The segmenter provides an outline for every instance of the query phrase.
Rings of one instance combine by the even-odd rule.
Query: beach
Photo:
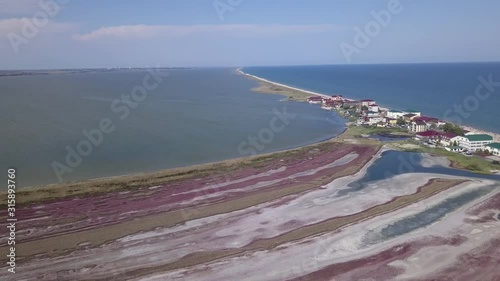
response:
[[[267,83],[275,86],[294,91],[299,92],[307,98],[307,97],[312,96],[319,96],[325,98],[330,98],[332,97],[328,95],[306,90],[290,86],[275,82],[259,77],[246,73],[241,70],[241,68],[239,68],[235,71],[240,74],[245,76],[251,79],[253,79],[263,83]],[[275,93],[277,92],[272,92]]]

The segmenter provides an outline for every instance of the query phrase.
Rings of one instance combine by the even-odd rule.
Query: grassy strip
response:
[[[493,164],[493,163],[481,158],[473,156],[474,157],[467,157],[460,153],[451,152],[446,150],[442,148],[433,148],[421,145],[416,142],[412,141],[407,141],[391,145],[391,147],[399,150],[411,152],[426,153],[433,155],[437,155],[446,157],[452,164],[452,168],[463,169],[468,170],[476,173],[485,174],[491,174],[491,171],[500,169],[500,165]],[[414,146],[411,148],[405,148],[404,145],[409,144]]]
[[[500,166],[479,157],[468,157],[458,153],[447,151],[443,148],[432,148],[421,144],[413,140],[407,140],[403,141],[391,143],[390,142],[389,147],[402,151],[423,153],[427,153],[433,155],[445,156],[452,164],[453,168],[468,170],[476,173],[485,174],[491,174],[491,170],[499,170]],[[390,134],[412,137],[415,135],[409,134],[406,130],[399,128],[381,128],[357,126],[350,126],[348,131],[342,135],[342,138],[359,138],[363,135],[380,134],[386,133]],[[405,144],[412,148],[405,148]]]
[[[286,96],[289,100],[305,102],[308,98],[314,96],[304,92],[283,87],[266,82],[261,81],[248,76],[250,80],[251,79],[259,82],[259,86],[252,89],[252,91],[265,94],[276,94]]]

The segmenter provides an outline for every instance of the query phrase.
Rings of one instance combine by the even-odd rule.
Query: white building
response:
[[[412,114],[417,115],[415,116],[419,117],[421,116],[421,112],[413,110],[405,110],[407,111],[403,111],[403,115]]]
[[[485,134],[477,134],[475,135],[467,135],[463,137],[460,138],[459,145],[465,149],[475,152],[476,151],[485,149],[485,146],[492,143],[493,141],[493,137],[489,135]]]
[[[367,113],[366,111],[366,116],[369,117],[380,117],[380,116],[379,112],[372,111],[368,111]]]
[[[360,101],[360,105],[361,107],[365,106],[367,107],[373,104],[377,104],[376,103],[374,100],[368,99],[364,99],[366,100],[362,100]]]
[[[455,146],[454,144],[454,141],[457,140],[456,145],[457,147],[459,142],[460,141],[456,138],[459,137],[459,136],[453,133],[442,133],[441,136],[441,145],[446,146]]]
[[[368,110],[374,112],[379,112],[379,108],[380,109],[378,105],[374,104],[368,106]]]
[[[485,149],[492,153],[492,154],[496,156],[500,156],[500,143],[492,143],[485,146]]]
[[[409,130],[414,133],[419,133],[427,131],[428,128],[426,123],[422,121],[413,121],[410,123]]]
[[[402,116],[406,114],[401,111],[393,110],[389,110],[387,113],[387,117],[394,119],[398,119],[404,117]]]
[[[366,120],[366,124],[374,125],[380,122],[385,122],[385,118],[380,116],[376,116],[372,117],[366,117],[365,120]]]
[[[462,136],[458,136],[451,138],[449,141],[449,145],[451,146],[455,146],[455,143],[457,146],[460,145],[460,142],[467,140]]]

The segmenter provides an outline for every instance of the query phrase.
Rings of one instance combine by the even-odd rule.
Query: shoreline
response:
[[[349,128],[347,127],[343,132],[332,138],[318,142],[298,147],[262,154],[229,159],[215,162],[211,162],[188,166],[157,171],[137,173],[114,176],[89,179],[71,182],[56,183],[43,185],[38,185],[18,188],[16,203],[20,206],[27,206],[60,200],[75,198],[82,198],[122,192],[138,191],[146,189],[153,191],[158,187],[177,183],[195,178],[205,178],[224,177],[225,174],[244,169],[258,169],[280,159],[294,156],[308,151],[315,150],[334,145],[351,145],[368,147],[373,146],[378,147],[376,154],[382,149],[383,143],[379,142],[361,143],[355,143],[347,142],[342,136],[349,137],[347,133]],[[5,206],[7,196],[1,196],[0,205]],[[1,190],[0,194],[7,195],[7,190]]]
[[[125,174],[92,178],[71,181],[58,183],[38,184],[20,187],[19,190],[28,191],[46,188],[60,187],[66,185],[69,187],[91,181],[121,181],[126,178],[130,178],[134,179],[151,175],[178,173],[182,173],[188,170],[204,169],[206,166],[217,165],[223,165],[235,161],[239,163],[245,160],[254,158],[271,156],[276,153],[287,152],[297,150],[324,143],[334,140],[348,131],[348,126],[346,126],[342,132],[337,135],[324,137],[326,138],[313,140],[305,144],[300,144],[296,146],[288,147],[271,152],[269,152],[262,154],[258,154],[254,156],[243,156],[241,157],[224,159],[216,161],[204,162],[197,164],[157,170],[131,173]],[[291,87],[272,82],[267,82],[279,87],[288,89],[308,95],[321,95],[326,97],[326,95],[310,92],[305,90]],[[238,74],[242,74],[246,76],[252,76],[241,72],[238,68],[237,70]],[[265,79],[259,78],[254,78],[262,82],[266,81]],[[275,93],[279,95],[286,95],[282,93]],[[0,190],[1,194],[7,190]]]
[[[468,131],[481,134],[488,134],[492,136],[494,140],[494,142],[500,142],[500,134],[495,133],[484,130],[478,129],[470,126],[464,125],[463,124],[462,128]]]
[[[276,86],[281,87],[295,91],[303,92],[303,93],[316,96],[331,98],[331,95],[324,94],[320,93],[299,88],[294,87],[273,81],[260,77],[247,73],[241,70],[243,68],[238,68],[236,71],[240,74],[252,79],[265,83],[267,83]],[[460,125],[464,129],[475,133],[484,134],[488,134],[492,136],[495,142],[500,142],[500,133],[496,133],[481,129],[479,129],[469,125]],[[347,100],[353,101],[353,99],[343,97]]]
[[[278,157],[283,154],[291,153],[320,146],[334,142],[340,142],[351,143],[361,145],[369,145],[384,144],[384,142],[364,139],[357,139],[349,134],[350,129],[347,121],[346,128],[339,134],[335,136],[308,144],[253,156],[247,156],[227,159],[219,161],[202,163],[194,165],[160,170],[156,171],[143,172],[112,176],[106,177],[92,178],[76,181],[28,186],[19,188],[19,191],[25,193],[38,193],[44,191],[55,196],[55,198],[59,198],[79,196],[91,196],[94,194],[104,194],[109,192],[138,189],[143,187],[149,183],[153,186],[157,185],[159,179],[165,179],[164,184],[185,179],[181,175],[201,172],[200,176],[204,176],[205,172],[220,169],[224,170],[233,165],[244,166],[260,159],[266,159]],[[236,73],[258,81],[294,91],[307,95],[312,95],[326,97],[331,96],[315,92],[289,86],[246,73],[239,68]],[[500,135],[467,127],[476,132],[484,133],[488,133],[494,136],[495,140],[500,141]],[[85,193],[77,191],[71,189],[76,187],[86,189]],[[62,189],[69,189],[62,192],[67,195],[62,196],[59,194]],[[272,93],[286,96],[287,94],[286,93]],[[6,190],[0,190],[1,194],[6,193]],[[39,201],[26,201],[29,204]],[[90,187],[85,185],[93,185]]]
[[[330,98],[331,96],[329,95],[311,91],[299,88],[294,87],[280,83],[263,78],[253,75],[247,73],[242,71],[240,67],[236,70],[240,75],[244,75],[248,78],[256,80],[261,82],[270,84],[275,86],[280,87],[294,91],[300,92],[304,94],[315,96],[318,96],[326,98]]]

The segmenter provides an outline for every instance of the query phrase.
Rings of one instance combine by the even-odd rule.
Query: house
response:
[[[345,106],[351,107],[355,108],[358,107],[359,103],[359,101],[351,100],[345,100],[343,104]]]
[[[392,125],[397,125],[397,122],[398,120],[394,118],[390,118],[388,117],[386,118],[387,124]]]
[[[428,124],[431,123],[435,123],[437,125],[439,121],[439,119],[432,117],[423,116],[419,116],[415,118],[412,120],[417,121],[422,121]]]
[[[379,112],[380,108],[377,104],[372,104],[368,106],[368,110],[371,111],[375,112]]]
[[[324,99],[323,102],[322,108],[328,110],[332,110],[335,106],[336,108],[336,102],[331,99]]]
[[[491,144],[493,141],[493,137],[489,135],[485,134],[476,134],[474,135],[470,134],[465,136],[460,140],[459,145],[463,147],[465,149],[469,151],[473,151],[473,152],[484,149],[486,145]]]
[[[365,100],[361,100],[360,103],[360,107],[366,106],[367,107],[368,107],[373,104],[376,104],[374,100],[366,99]]]
[[[314,97],[309,97],[308,100],[309,103],[314,104],[321,104],[323,102],[323,98],[319,96],[312,96]]]
[[[455,152],[462,152],[464,151],[463,147],[457,146],[452,146],[444,148],[448,151]]]
[[[429,130],[431,131],[426,131],[417,133],[415,137],[415,139],[424,141],[429,140],[436,141],[440,138],[441,134],[435,131]]]
[[[425,132],[427,129],[427,125],[425,122],[421,121],[412,121],[409,126],[409,130],[414,133],[416,133]]]
[[[492,143],[485,145],[485,149],[492,153],[492,154],[496,156],[500,156],[500,143]]]
[[[453,133],[442,133],[441,136],[441,144],[445,146],[453,146],[453,142],[452,140],[459,136]],[[457,141],[457,146],[459,142],[460,141]]]
[[[342,95],[333,95],[332,98],[332,100],[337,101],[342,101],[344,100]]]
[[[447,122],[442,120],[439,120],[437,124],[438,127],[444,126]]]
[[[389,110],[387,113],[387,117],[395,119],[402,118],[405,114],[401,111],[393,110]]]
[[[364,114],[368,117],[378,117],[380,116],[379,113],[380,112],[369,111]]]
[[[371,117],[365,117],[365,124],[374,125],[381,122],[385,122],[385,118],[380,116],[375,116]]]

